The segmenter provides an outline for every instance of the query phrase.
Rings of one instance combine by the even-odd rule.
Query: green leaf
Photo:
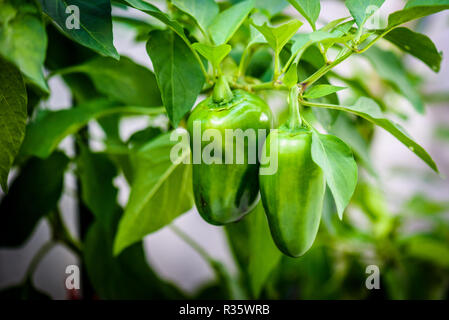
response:
[[[84,259],[86,264],[87,274],[96,292],[101,299],[113,299],[117,300],[128,299],[180,299],[185,298],[181,292],[173,286],[161,280],[150,267],[146,260],[143,248],[142,243],[136,244],[126,249],[118,257],[114,257],[112,253],[113,239],[113,234],[110,230],[104,229],[103,225],[97,222],[94,222],[87,233],[84,245]]]
[[[355,20],[357,25],[361,27],[364,25],[368,18],[370,18],[383,4],[385,0],[346,0],[345,3],[346,6]]]
[[[219,11],[219,7],[214,0],[173,0],[172,2],[175,7],[188,14],[195,19],[199,26],[205,34],[209,25],[210,25],[212,21],[217,15]]]
[[[230,39],[240,26],[243,22],[254,6],[254,0],[246,0],[234,5],[222,12],[221,12],[214,18],[209,27],[209,32],[211,36],[214,43],[218,45],[225,43]]]
[[[201,90],[205,80],[198,61],[197,61],[187,45],[177,36],[172,31],[152,31],[147,46],[147,51],[152,61],[158,83],[161,93],[163,103],[167,111],[169,117],[174,126],[177,126],[179,122],[184,116],[193,106]]]
[[[208,60],[211,62],[214,67],[214,68],[218,68],[223,59],[228,55],[231,50],[231,46],[227,44],[224,44],[216,46],[206,44],[196,43],[195,43],[191,46],[196,50],[203,56]]]
[[[338,212],[339,218],[342,219],[343,213],[353,194],[357,183],[358,169],[351,150],[345,143],[335,136],[331,135],[326,135],[314,132],[312,136],[312,159],[323,171],[326,178],[326,182],[330,189],[334,198]]]
[[[89,75],[98,91],[113,99],[121,102],[126,105],[149,106],[149,107],[162,105],[160,93],[155,76],[149,69],[136,63],[127,57],[122,56],[119,61],[105,57],[100,57],[92,59],[78,66],[69,67],[66,72],[82,72]]]
[[[412,104],[416,111],[422,114],[424,113],[424,105],[422,100],[414,85],[413,85],[408,77],[404,66],[399,58],[391,51],[385,51],[377,47],[373,47],[364,53],[364,54],[371,63],[373,67],[380,76],[382,78],[389,82]]]
[[[346,87],[341,87],[325,84],[320,84],[312,87],[308,90],[306,92],[303,96],[306,98],[311,99],[315,99],[326,96],[333,93],[337,92],[341,90],[346,89]]]
[[[0,55],[16,65],[24,75],[28,78],[42,90],[48,93],[48,87],[44,78],[43,71],[43,65],[45,58],[47,43],[47,37],[44,26],[37,7],[31,2],[24,0],[16,0],[14,1],[9,0],[0,2]]]
[[[383,128],[389,132],[425,162],[431,168],[436,172],[438,172],[436,164],[427,152],[411,138],[404,128],[388,119],[385,118],[380,108],[374,100],[361,96],[353,106],[328,105],[326,104],[313,104],[316,106],[349,112],[357,115]]]
[[[282,13],[280,12],[288,6],[288,4],[287,0],[275,0],[277,1],[269,0],[255,0],[255,8],[257,8],[261,10],[265,15],[268,15],[268,17],[272,17],[277,14]]]
[[[388,24],[387,29],[389,29],[407,22],[413,20],[421,18],[425,16],[433,14],[444,10],[449,9],[449,0],[409,0],[404,8],[404,9],[391,13],[388,18]]]
[[[42,10],[53,20],[66,35],[75,41],[97,52],[102,55],[111,57],[118,60],[120,58],[113,44],[113,39],[111,15],[111,7],[110,0],[96,0],[94,4],[81,0],[67,0],[63,1],[57,0],[39,0],[42,6]],[[71,6],[76,6],[79,12],[73,10]],[[77,13],[80,16],[76,17]],[[75,20],[79,21],[76,24]]]
[[[262,204],[261,200],[256,208],[247,216],[246,220],[247,220],[249,236],[249,256],[248,273],[250,280],[253,297],[257,299],[260,295],[262,289],[270,274],[279,262],[282,255],[274,243],[271,236],[268,224]]]
[[[430,38],[423,34],[418,33],[404,27],[392,29],[388,34],[386,34],[384,38],[397,46],[402,50],[414,56],[422,61],[434,71],[439,72],[442,58],[442,54],[438,51],[435,45]],[[383,30],[378,31],[383,33]]]
[[[113,217],[119,209],[117,202],[117,190],[113,184],[113,180],[117,173],[117,169],[105,154],[93,153],[85,146],[81,145],[79,157],[77,159],[77,173],[81,182],[81,196],[83,201],[95,216],[97,221],[101,222],[107,229],[114,225]]]
[[[291,5],[307,20],[312,27],[314,30],[315,28],[315,24],[319,16],[320,10],[320,1],[318,0],[288,0]]]
[[[138,151],[133,161],[135,173],[127,208],[120,222],[118,233],[115,240],[114,251],[116,255],[130,245],[140,240],[146,235],[159,229],[170,223],[181,214],[189,210],[193,205],[191,173],[191,167],[181,161],[188,161],[191,152],[184,152],[180,155],[175,155],[174,159],[171,159],[171,150],[176,143],[170,140],[170,133],[167,133],[151,141]],[[184,150],[189,150],[187,138],[183,142]]]
[[[104,116],[116,113],[145,114],[154,114],[161,111],[155,108],[118,106],[117,104],[105,99],[97,99],[77,106],[73,108],[56,111],[42,110],[38,115],[35,120],[27,125],[26,135],[21,147],[20,156],[26,156],[33,155],[43,158],[47,158],[65,137],[76,132],[91,120]]]
[[[276,54],[279,54],[282,49],[290,39],[296,33],[303,23],[298,20],[293,20],[286,23],[276,27],[272,27],[265,23],[261,26],[254,25],[264,36],[271,48],[272,47]]]
[[[426,238],[422,236],[418,237],[414,237],[406,242],[406,252],[409,256],[432,263],[443,268],[449,268],[449,249],[446,241],[440,241],[436,239]]]
[[[348,115],[341,113],[328,131],[332,134],[338,136],[342,140],[348,145],[349,145],[361,163],[373,176],[377,176],[377,174],[371,159],[370,152],[368,144],[357,129],[355,125]]]
[[[297,70],[297,66],[294,62],[289,68],[285,74],[283,80],[283,82],[289,89],[293,87],[297,84],[298,80]]]
[[[34,229],[38,221],[56,207],[62,191],[64,172],[69,160],[63,153],[57,152],[52,154],[49,158],[43,160],[36,158],[30,159],[22,168],[19,175],[14,181],[9,192],[2,200],[0,204],[0,217],[2,221],[0,225],[0,246],[18,246],[24,244]]]
[[[7,190],[7,182],[9,171],[18,152],[25,135],[25,130],[27,118],[27,95],[24,83],[20,73],[15,66],[4,60],[0,56],[0,127],[2,131],[0,135],[0,184],[5,193]]]

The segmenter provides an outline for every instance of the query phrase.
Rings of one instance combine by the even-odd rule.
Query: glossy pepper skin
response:
[[[264,155],[269,155],[273,151],[278,153],[278,170],[272,175],[259,175],[261,197],[273,239],[278,248],[287,255],[294,257],[298,257],[302,255],[310,248],[314,241],[319,227],[321,216],[326,183],[324,175],[320,167],[313,162],[311,154],[312,132],[300,126],[298,113],[290,125],[282,126],[278,131],[278,135],[270,134],[267,138],[262,151]],[[277,150],[273,147],[277,142]]]
[[[259,163],[257,155],[259,148],[256,149],[256,163],[248,163],[248,139],[244,139],[244,163],[236,164],[236,146],[233,147],[234,162],[225,164],[225,157],[226,147],[230,145],[224,143],[227,129],[240,129],[244,131],[248,129],[255,129],[255,134],[257,138],[257,129],[267,129],[265,136],[269,133],[272,123],[272,116],[271,111],[267,104],[259,97],[242,90],[234,90],[228,101],[217,103],[212,96],[201,102],[192,112],[188,120],[188,130],[190,135],[192,152],[195,153],[193,142],[195,121],[201,121],[201,134],[207,129],[217,129],[223,138],[221,152],[222,164],[213,163],[209,164],[202,162],[196,164],[193,160],[193,186],[195,203],[200,214],[207,222],[216,225],[221,225],[237,221],[253,209],[259,200],[259,188],[258,177]],[[201,141],[201,153],[205,146],[211,143],[212,139],[208,141]],[[256,139],[251,147],[262,146],[263,142]]]

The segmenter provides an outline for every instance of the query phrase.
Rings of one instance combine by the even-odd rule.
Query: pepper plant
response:
[[[440,293],[447,289],[448,247],[443,244],[448,232],[436,227],[432,240],[403,240],[398,229],[404,216],[393,217],[370,179],[378,176],[369,154],[374,130],[386,130],[429,166],[430,170],[439,171],[428,152],[390,117],[398,113],[379,92],[372,90],[367,78],[343,75],[336,66],[349,65],[357,56],[369,62],[380,79],[383,91],[393,92],[409,101],[410,112],[425,113],[425,103],[398,52],[414,56],[438,73],[443,58],[429,37],[410,28],[415,20],[449,9],[448,0],[408,0],[403,8],[390,14],[382,25],[373,25],[372,18],[385,0],[345,0],[349,14],[332,21],[320,21],[320,0],[247,0],[243,1],[185,0],[152,1],[134,0],[34,0],[0,0],[0,181],[4,194],[1,200],[0,247],[17,247],[24,244],[41,219],[46,219],[51,229],[50,241],[35,255],[22,283],[3,292],[4,297],[45,298],[33,285],[32,276],[38,262],[58,242],[68,247],[81,261],[83,297],[108,299],[139,298],[324,298],[367,297],[346,282],[355,281],[350,268],[363,278],[361,249],[376,251],[376,263],[385,264],[387,289],[381,293],[390,298],[414,297],[414,289],[394,290],[395,286],[408,282],[400,276],[401,256],[408,258],[416,274],[427,268],[418,261],[425,260],[435,271],[428,278],[441,274],[445,281],[429,280],[428,285],[436,284]],[[175,130],[187,129],[192,134],[194,120],[219,129],[280,129],[265,140],[265,152],[273,139],[279,142],[277,173],[258,176],[259,164],[211,166],[191,164],[191,141],[177,143],[170,138]],[[169,228],[197,251],[215,271],[216,281],[192,296],[160,278],[144,258],[142,238],[162,228]],[[195,206],[206,221],[223,226],[239,272],[234,276],[188,235],[196,230],[182,230],[171,222]],[[144,42],[152,70],[116,52],[112,25],[132,30],[136,42]],[[71,193],[78,202],[79,237],[68,232],[59,204],[67,171],[76,177],[76,189]],[[71,94],[71,106],[58,110],[45,109],[46,101],[52,94],[51,80],[60,78]],[[130,115],[150,119],[148,127],[124,139],[119,130],[123,119]],[[358,207],[372,222],[372,231],[360,231],[344,214],[349,205]],[[117,204],[118,189],[112,180],[123,175],[132,190],[125,206]],[[102,149],[94,151],[89,124],[97,122],[103,131]],[[61,148],[62,140],[72,136],[73,154]],[[418,197],[405,211],[430,202]],[[281,107],[269,109],[272,96],[282,100]],[[337,272],[328,266],[343,260],[345,268]],[[175,146],[189,150],[172,157]],[[405,254],[398,248],[405,243],[413,248]],[[339,91],[347,92],[350,97],[341,102]],[[155,118],[165,118],[167,125],[159,125]],[[440,213],[448,204],[438,204]],[[313,292],[314,285],[324,289]]]

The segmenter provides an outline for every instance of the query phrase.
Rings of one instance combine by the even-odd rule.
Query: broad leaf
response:
[[[184,116],[193,106],[201,90],[205,80],[199,62],[197,61],[189,48],[177,35],[170,31],[162,31],[159,30],[151,32],[149,40],[147,44],[147,51],[152,61],[163,102],[169,117],[174,126],[177,126],[179,122]]]
[[[117,170],[113,163],[108,158],[106,154],[94,153],[90,152],[86,146],[82,145],[79,156],[77,160],[77,173],[81,182],[81,196],[83,201],[95,216],[97,220],[106,228],[111,228],[114,224],[114,217],[119,209],[117,202],[117,190],[113,184],[113,179],[117,174]]]
[[[377,47],[373,47],[364,53],[364,54],[369,60],[376,71],[380,76],[382,78],[391,83],[413,106],[418,113],[424,113],[424,105],[422,100],[414,85],[408,77],[404,66],[399,58],[391,51],[385,51]]]
[[[346,6],[355,20],[358,26],[361,27],[364,25],[368,18],[369,18],[381,7],[385,0],[346,0],[345,3]]]
[[[309,23],[312,27],[314,30],[315,28],[315,24],[319,16],[320,10],[320,1],[318,0],[288,0],[293,7],[300,12],[300,13]]]
[[[63,153],[58,152],[53,154],[48,158],[44,160],[36,158],[30,159],[22,168],[19,175],[14,181],[9,192],[2,200],[0,204],[0,215],[2,222],[0,225],[0,246],[18,246],[23,244],[28,238],[39,220],[54,209],[55,209],[62,192],[64,172],[69,160]]]
[[[75,41],[105,56],[109,56],[118,60],[120,58],[113,44],[113,40],[111,14],[111,7],[110,0],[96,0],[94,4],[81,0],[39,0],[42,6],[42,10],[52,19],[66,35]]]
[[[196,50],[203,56],[212,63],[212,65],[216,68],[218,68],[222,60],[228,55],[231,50],[231,46],[227,44],[223,44],[218,46],[208,45],[209,44],[194,43],[192,47]]]
[[[264,36],[271,48],[272,47],[276,54],[279,54],[282,49],[287,43],[290,39],[296,33],[303,23],[298,20],[293,20],[286,23],[276,27],[272,27],[265,23],[261,26],[254,25]]]
[[[422,61],[430,67],[433,71],[438,72],[440,68],[442,58],[442,54],[438,51],[435,45],[430,38],[423,34],[418,33],[404,27],[392,29],[388,34],[386,34],[384,38],[397,46],[402,50],[414,56]],[[383,32],[382,30],[378,32]]]
[[[427,238],[422,236],[418,237],[414,236],[406,242],[406,246],[405,251],[408,255],[414,258],[422,260],[434,264],[443,268],[449,269],[449,249],[447,245],[447,241],[443,241],[435,239]]]
[[[7,190],[7,182],[9,171],[19,150],[20,146],[25,135],[25,130],[27,118],[27,95],[24,83],[21,74],[14,65],[4,60],[0,56],[0,127],[2,131],[0,135],[0,184],[5,193]]]
[[[404,8],[404,9],[394,12],[388,16],[388,25],[387,29],[400,25],[409,21],[421,18],[425,16],[429,15],[445,10],[449,9],[449,0],[409,0]]]
[[[343,216],[343,213],[353,194],[357,183],[357,175],[358,177],[357,165],[353,157],[352,151],[345,143],[335,136],[321,134],[314,132],[312,136],[312,160],[323,170],[327,184],[331,191],[335,201],[340,220]]]
[[[159,229],[170,223],[181,214],[189,210],[193,205],[191,173],[191,167],[181,162],[189,159],[190,155],[187,140],[184,146],[189,152],[184,152],[180,155],[176,155],[176,159],[171,159],[171,150],[176,143],[170,140],[170,132],[149,142],[138,151],[133,162],[135,174],[127,207],[119,225],[118,233],[115,240],[114,249],[115,256],[130,245],[140,240],[146,235]]]
[[[240,26],[246,18],[254,6],[254,0],[247,0],[232,6],[224,11],[219,13],[214,19],[211,23],[209,27],[209,32],[211,36],[214,43],[218,45],[225,43],[230,39]]]
[[[262,289],[270,274],[279,262],[282,255],[274,243],[271,236],[268,224],[262,204],[261,200],[256,208],[246,217],[249,235],[249,256],[248,273],[251,285],[252,293],[255,298],[259,297]]]
[[[107,115],[118,113],[141,114],[154,114],[161,111],[155,108],[118,106],[108,100],[99,99],[74,107],[74,108],[55,111],[44,110],[39,113],[35,120],[27,125],[26,135],[21,147],[20,154],[22,156],[34,155],[43,158],[48,157],[65,137],[76,132],[91,120]]]
[[[425,162],[431,168],[436,172],[438,172],[436,164],[427,152],[409,136],[409,134],[400,125],[393,122],[385,117],[380,108],[374,100],[361,96],[353,106],[346,106],[323,104],[314,104],[314,106],[334,109],[335,110],[341,110],[355,114],[383,128],[389,132]]]
[[[172,0],[173,5],[191,16],[195,19],[202,31],[206,34],[208,27],[219,11],[219,7],[214,0]]]
[[[87,74],[92,80],[97,90],[110,98],[121,102],[126,105],[147,106],[161,106],[162,104],[160,93],[155,76],[149,69],[134,62],[127,57],[122,56],[119,61],[105,57],[101,57],[95,58],[81,65],[71,67],[66,71],[75,72],[82,72]]]
[[[283,82],[289,89],[293,87],[297,84],[298,80],[297,70],[297,66],[296,64],[292,64],[284,75]]]
[[[33,3],[26,0],[16,0],[14,1],[9,0],[0,2],[0,55],[16,65],[24,75],[28,78],[42,90],[48,93],[48,87],[44,78],[43,69],[47,44],[47,37],[44,26],[37,7]]]
[[[321,85],[316,85],[307,90],[303,97],[310,99],[315,99],[326,96],[333,93],[337,92],[341,90],[346,89],[346,87],[341,87],[325,84],[319,84]]]

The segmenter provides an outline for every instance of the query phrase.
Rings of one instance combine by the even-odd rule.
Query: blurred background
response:
[[[345,223],[363,231],[374,229],[381,235],[384,227],[390,232],[400,233],[405,238],[415,234],[432,233],[438,241],[419,237],[408,246],[406,259],[395,261],[402,253],[394,254],[391,250],[403,250],[400,246],[392,247],[389,242],[390,236],[379,236],[376,241],[358,242],[349,236],[340,239],[347,230],[331,232],[326,237],[333,245],[318,240],[311,251],[298,260],[282,259],[283,271],[273,276],[286,293],[290,291],[289,284],[302,283],[301,298],[363,298],[369,295],[364,286],[366,266],[370,264],[380,265],[381,286],[390,286],[386,298],[420,298],[419,289],[409,289],[416,285],[427,298],[447,298],[449,283],[449,182],[446,178],[449,174],[449,63],[446,57],[449,52],[449,12],[445,11],[420,20],[412,24],[416,30],[429,36],[444,54],[440,72],[436,74],[420,61],[408,55],[401,56],[426,106],[426,112],[423,116],[416,113],[405,98],[379,85],[378,75],[373,72],[373,65],[359,56],[350,58],[336,69],[337,74],[355,76],[363,80],[395,113],[395,120],[404,125],[408,131],[433,157],[441,172],[441,176],[436,175],[416,156],[384,130],[376,128],[371,147],[371,157],[379,176],[377,180],[367,176],[357,190],[353,203],[346,212]],[[146,237],[144,241],[146,257],[149,263],[162,278],[174,283],[189,293],[195,293],[214,278],[214,272],[201,256],[167,227]],[[239,268],[235,263],[223,228],[210,225],[203,221],[194,209],[176,219],[174,223],[202,245],[211,257],[223,263],[232,274]],[[49,229],[46,221],[41,221],[26,244],[18,249],[0,249],[0,289],[15,285],[21,281],[34,254],[49,239]],[[39,265],[33,279],[36,287],[56,300],[69,298],[65,285],[67,265],[78,264],[77,258],[63,246],[55,246]],[[138,63],[152,68],[143,42],[134,42],[135,31],[118,21],[114,21],[114,44],[120,54],[128,56]],[[65,177],[64,193],[59,205],[73,237],[78,237],[74,176],[69,171]],[[50,82],[51,95],[47,101],[42,102],[44,108],[54,110],[71,106],[70,93],[60,77],[53,77]],[[319,27],[334,19],[350,15],[342,1],[321,1],[321,13],[318,22]],[[125,140],[136,131],[146,127],[148,119],[141,117],[130,117],[121,122],[120,135]],[[120,176],[113,182],[119,189],[119,203],[124,206],[130,193],[125,177]],[[89,125],[89,132],[94,137],[93,150],[102,150],[103,130],[94,122]],[[404,1],[386,1],[379,14],[382,18],[403,7]],[[114,9],[114,15],[148,18],[135,10]],[[60,146],[70,155],[74,155],[73,140],[67,137]],[[341,101],[351,100],[351,92],[344,91],[338,94]],[[283,105],[283,100],[270,96],[270,106]],[[269,285],[265,296],[282,298],[295,296],[285,296],[281,293],[269,293]],[[304,21],[290,6],[285,12]],[[337,85],[345,85],[341,79],[335,78],[331,82]],[[310,31],[305,23],[300,32]],[[320,229],[327,223],[324,216]],[[156,3],[162,10],[165,3]],[[314,277],[306,270],[315,270]],[[360,212],[370,212],[371,218]],[[9,179],[14,180],[14,170]]]

